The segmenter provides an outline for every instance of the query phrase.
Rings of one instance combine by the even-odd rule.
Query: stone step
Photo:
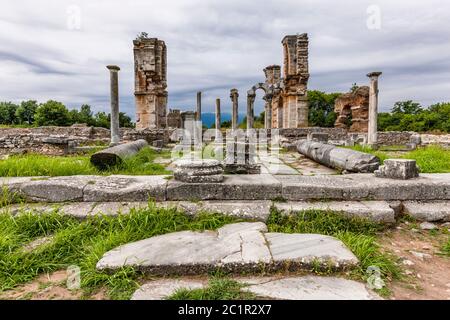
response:
[[[203,212],[223,214],[245,219],[250,219],[264,222],[268,219],[272,206],[286,214],[309,210],[325,210],[351,217],[359,217],[380,223],[393,224],[401,213],[406,214],[420,221],[438,222],[443,221],[450,221],[450,201],[429,201],[425,202],[409,201],[402,202],[370,201],[298,201],[280,202],[264,200],[249,201],[245,200],[225,201],[176,201],[154,202],[155,207],[170,208],[175,208],[187,214],[195,215]],[[68,203],[28,203],[11,205],[3,208],[0,211],[14,215],[20,212],[29,212],[44,213],[57,212],[81,219],[97,215],[110,215],[127,214],[133,209],[148,208],[148,202],[70,202]]]
[[[384,223],[396,223],[396,217],[395,212],[387,202],[383,201],[341,201],[305,202],[307,201],[299,202],[291,202],[293,201],[284,203],[275,202],[274,205],[278,210],[288,214],[292,212],[296,212],[308,210],[327,210],[335,212],[339,212],[349,217],[358,217],[367,219],[373,221]]]
[[[294,300],[380,300],[381,298],[363,284],[355,281],[334,277],[305,276],[301,277],[263,277],[241,278],[232,279],[245,285],[241,290],[250,292],[259,297],[271,299]],[[163,300],[172,295],[181,289],[193,290],[207,288],[207,281],[200,279],[164,279],[153,281],[146,283],[136,290],[131,299],[134,300]]]
[[[185,275],[201,274],[219,269],[232,273],[270,271],[282,270],[287,271],[308,270],[313,267],[336,270],[343,270],[350,269],[358,265],[359,261],[349,249],[339,240],[333,237],[315,234],[292,234],[268,233],[266,224],[260,222],[255,223],[240,223],[227,225],[215,231],[196,232],[190,231],[177,232],[154,237],[121,246],[106,253],[97,264],[97,270],[116,270],[128,265],[140,271],[155,275],[168,275],[172,274]]]
[[[398,180],[379,178],[369,174],[333,175],[321,175],[313,176],[258,174],[254,175],[233,175],[225,176],[222,183],[188,183],[172,180],[167,176],[81,176],[42,178],[0,178],[0,184],[7,187],[11,192],[18,192],[29,201],[54,202],[76,201],[91,202],[146,201],[150,198],[159,201],[222,200],[270,200],[280,198],[292,201],[311,200],[340,200],[355,201],[372,200],[423,201],[450,200],[450,174],[422,174],[418,179],[404,180]]]

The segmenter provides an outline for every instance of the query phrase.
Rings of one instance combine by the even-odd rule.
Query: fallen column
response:
[[[312,141],[301,141],[297,143],[297,148],[298,152],[315,161],[328,167],[342,170],[346,170],[350,172],[363,173],[372,173],[379,168],[380,164],[379,158],[373,155],[349,149],[341,148],[335,146]]]
[[[109,167],[117,165],[123,162],[124,159],[132,156],[138,153],[144,147],[149,146],[146,140],[141,139],[136,141],[111,147],[98,152],[92,155],[90,161],[94,166],[101,170],[107,169]]]

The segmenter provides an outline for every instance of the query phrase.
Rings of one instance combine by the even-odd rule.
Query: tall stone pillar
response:
[[[197,97],[196,114],[196,119],[197,121],[201,121],[201,115],[202,111],[201,102],[202,96],[202,92],[197,92]]]
[[[118,76],[118,71],[121,69],[117,66],[113,65],[106,66],[110,73],[110,90],[111,112],[111,126],[110,124],[111,140],[110,145],[113,146],[118,145],[120,141],[119,126],[119,99]]]
[[[254,121],[254,103],[256,96],[254,93],[248,93],[247,102],[247,129],[253,129]]]
[[[232,101],[232,130],[236,130],[238,127],[238,100],[239,94],[237,89],[232,89],[230,93],[230,97]]]
[[[377,127],[378,105],[378,79],[382,72],[373,72],[366,75],[370,78],[369,101],[369,113],[368,134],[368,138],[367,143],[371,146],[377,146]]]
[[[168,94],[166,90],[167,86],[167,49],[164,41],[154,38],[149,38],[147,34],[143,33],[137,39],[133,41],[134,46],[135,82],[136,123],[136,129],[155,128],[165,128],[167,123],[167,100]]]
[[[216,130],[215,135],[215,140],[217,141],[221,141],[221,112],[220,103],[220,99],[216,99],[215,114],[215,126]]]

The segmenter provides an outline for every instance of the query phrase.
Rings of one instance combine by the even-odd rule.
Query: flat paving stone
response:
[[[423,221],[431,222],[444,221],[450,221],[450,201],[435,201],[431,202],[405,201],[403,203],[404,213],[418,220]]]
[[[83,196],[83,200],[87,202],[101,202],[134,201],[147,201],[150,199],[161,201],[165,201],[165,193],[168,180],[167,181],[167,176],[125,176],[117,175],[115,176],[101,177],[95,180],[84,188]]]
[[[383,201],[325,201],[321,202],[317,201],[316,202],[308,201],[299,201],[295,202],[287,202],[285,203],[275,202],[274,205],[277,209],[287,214],[295,212],[310,210],[327,210],[339,213],[349,217],[359,217],[378,222],[389,223],[395,223],[395,212],[387,202]]]
[[[83,201],[83,190],[88,183],[92,183],[98,179],[98,176],[83,176],[57,177],[31,180],[20,185],[20,194],[28,200],[42,202],[54,202],[77,201]]]
[[[277,198],[281,196],[281,183],[275,179],[273,175],[267,174],[258,174],[254,175],[227,175],[222,183],[210,183],[206,184],[198,183],[185,183],[173,180],[169,181],[167,187],[167,200],[175,201],[180,200],[269,200]]]
[[[371,174],[351,174],[347,175],[338,175],[332,176],[328,175],[308,176],[280,175],[274,176],[282,185],[282,198],[293,201],[304,200],[318,200],[322,199],[335,200],[415,200],[450,200],[450,174],[422,174],[419,178],[408,180],[398,180],[378,178]]]
[[[380,300],[381,298],[362,283],[342,278],[332,277],[305,276],[301,277],[266,277],[236,278],[232,279],[246,285],[241,290],[253,293],[259,297],[271,299],[288,300]],[[137,289],[130,300],[162,300],[166,299],[181,289],[193,290],[207,288],[207,281],[200,279],[163,279],[149,282],[144,284],[138,289]]]
[[[284,270],[289,262],[289,270],[299,270],[310,267],[312,263],[318,262],[324,267],[333,266],[337,269],[351,268],[358,264],[357,258],[338,240],[329,236],[301,234],[280,234],[268,233],[265,223],[258,222],[254,223],[240,223],[227,225],[215,231],[196,232],[190,231],[177,232],[154,237],[121,246],[106,253],[97,264],[97,270],[112,270],[127,266],[131,266],[139,270],[153,274],[200,274],[220,268],[231,272],[254,271],[260,270],[261,265],[265,265],[265,270]]]

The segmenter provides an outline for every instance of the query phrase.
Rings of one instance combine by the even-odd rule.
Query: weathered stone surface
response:
[[[306,176],[278,175],[274,177],[282,183],[282,197],[288,200],[296,201],[299,200],[318,200],[322,199],[335,200],[404,200],[450,200],[450,174],[422,174],[420,178],[408,180],[399,180],[378,178],[370,174],[350,174],[342,176]]]
[[[342,278],[330,277],[305,276],[303,277],[270,277],[238,278],[232,279],[246,285],[242,290],[251,292],[259,297],[284,300],[377,300],[381,299],[378,295],[366,288],[364,284],[354,281]],[[189,290],[199,289],[207,287],[207,281],[200,279],[164,279],[149,282],[141,286],[132,296],[131,300],[163,300],[172,295],[178,290],[183,288]]]
[[[266,233],[265,236],[269,245],[273,260],[276,263],[282,264],[288,261],[296,264],[305,266],[310,265],[314,262],[319,262],[322,266],[327,265],[331,265],[338,269],[359,264],[358,260],[351,251],[347,249],[343,243],[335,238],[327,236],[315,234],[293,234],[271,233]]]
[[[281,196],[281,183],[275,179],[272,175],[265,174],[259,175],[235,175],[225,176],[223,183],[216,183],[204,184],[198,183],[192,184],[188,184],[173,180],[169,181],[167,188],[167,200],[269,200],[277,198]]]
[[[378,295],[366,288],[364,284],[342,278],[330,277],[306,276],[304,277],[272,278],[255,278],[247,280],[243,279],[240,281],[250,285],[243,290],[248,290],[258,296],[284,300],[377,300],[381,299]]]
[[[352,172],[357,172],[364,173],[373,172],[380,166],[380,160],[375,156],[365,153],[349,149],[341,148],[335,146],[307,140],[297,142],[297,149],[300,153],[317,162],[332,168],[335,168]]]
[[[188,183],[219,183],[223,181],[223,170],[222,166],[218,160],[209,159],[197,160],[179,160],[174,163],[174,176],[176,180]]]
[[[198,289],[202,289],[207,285],[207,281],[188,279],[190,280],[178,279],[163,279],[150,282],[145,284],[135,291],[130,300],[164,300],[168,297],[172,295],[177,291],[181,289],[193,290]]]
[[[277,209],[287,213],[309,210],[327,210],[343,214],[350,217],[358,217],[367,219],[378,222],[389,223],[395,223],[395,212],[387,202],[383,201],[336,201],[314,202],[308,202],[305,201],[301,202],[291,202],[283,203],[277,202],[273,204]]]
[[[165,200],[165,194],[166,186],[168,181],[165,176],[125,176],[115,175],[117,176],[99,177],[85,186],[83,200],[87,202],[100,202],[135,201],[147,201],[150,199],[161,201]]]
[[[20,187],[20,193],[27,199],[32,201],[47,202],[83,201],[83,189],[89,182],[93,182],[100,177],[94,176],[72,176],[70,177],[59,177],[39,179],[23,183]]]
[[[297,234],[292,235],[268,233],[266,225],[261,222],[257,223],[239,223],[224,226],[216,231],[197,232],[185,231],[163,235],[124,245],[106,253],[97,264],[97,270],[108,270],[120,268],[124,266],[132,266],[137,269],[155,274],[196,274],[219,268],[232,272],[255,271],[260,268],[261,264],[266,265],[265,270],[273,270],[284,269],[289,262],[289,270],[296,270],[308,267],[314,262],[319,262],[320,266],[325,267],[331,264],[337,269],[355,266],[358,262],[355,256],[338,240],[331,237],[319,235]]]
[[[335,124],[335,128],[343,128],[348,129],[352,132],[367,132],[368,128],[369,108],[369,87],[365,86],[362,86],[353,91],[342,95],[337,98],[335,102],[334,112],[336,113],[337,117]]]
[[[253,219],[261,221],[266,221],[270,213],[271,201],[242,201],[237,200],[233,201],[203,201],[195,203],[182,201],[180,202],[169,202],[169,205],[175,206],[180,210],[190,214],[197,214],[202,212],[217,213],[243,218]]]
[[[384,161],[384,164],[379,169],[375,171],[375,177],[385,178],[406,180],[415,178],[419,177],[419,170],[416,164],[416,160],[400,159],[388,159]]]
[[[434,230],[438,228],[435,224],[428,222],[424,222],[422,223],[421,223],[419,227],[420,227],[421,230]]]
[[[440,221],[450,221],[450,201],[440,201],[426,202],[410,201],[403,201],[404,213],[418,220],[423,221],[433,222]]]

